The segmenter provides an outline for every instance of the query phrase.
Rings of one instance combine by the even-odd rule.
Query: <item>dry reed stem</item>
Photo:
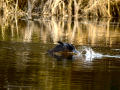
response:
[[[31,13],[33,13],[34,9],[39,8],[39,11],[37,12],[36,13],[52,15],[64,15],[62,16],[69,15],[73,15],[88,16],[105,17],[109,17],[113,16],[110,14],[115,13],[119,15],[118,16],[120,15],[120,9],[119,5],[120,1],[118,0],[40,0],[42,1],[36,0],[26,0],[27,4],[23,5],[23,7],[19,7],[20,3],[19,4],[19,0],[16,0],[16,3],[15,0],[5,0],[7,1],[2,0],[1,2],[0,0],[0,4],[2,4],[2,6],[0,6],[0,8],[3,8],[3,11],[6,13],[4,14],[15,13],[25,14],[26,12]],[[116,8],[118,12],[116,13],[116,10],[115,12],[114,7]],[[36,7],[36,5],[39,1],[38,7]],[[27,9],[22,9],[25,8]]]

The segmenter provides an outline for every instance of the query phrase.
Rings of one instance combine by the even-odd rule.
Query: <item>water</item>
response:
[[[119,19],[115,20],[116,19],[88,19],[68,17],[43,17],[41,16],[36,18],[34,15],[34,20],[29,20],[25,17],[13,18],[9,18],[4,16],[0,18],[0,90],[119,90],[120,88],[120,76],[119,78],[120,72],[120,26]],[[47,51],[55,46],[59,40],[65,42],[73,44],[80,53],[79,55],[69,56],[52,56],[46,53]]]

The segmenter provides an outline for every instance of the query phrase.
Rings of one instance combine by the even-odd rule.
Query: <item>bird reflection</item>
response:
[[[50,50],[48,50],[48,54],[57,59],[57,60],[68,59],[74,59],[76,55],[77,56],[79,53],[72,44],[66,43],[64,43],[60,41],[58,41],[59,44],[55,46],[55,47]]]

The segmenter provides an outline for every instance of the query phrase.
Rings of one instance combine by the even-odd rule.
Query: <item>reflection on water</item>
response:
[[[0,36],[0,40],[5,41],[24,42],[36,42],[47,43],[51,43],[51,42],[55,43],[58,41],[63,41],[75,44],[82,45],[93,45],[102,46],[119,45],[120,41],[120,27],[119,18],[117,22],[112,19],[100,19],[91,20],[79,18],[75,17],[76,18],[68,17],[65,18],[61,17],[50,17],[46,18],[41,16],[39,19],[34,19],[34,21],[32,21],[22,18],[23,19],[13,20],[17,18],[13,18],[13,19],[0,18],[1,25]],[[74,22],[72,21],[73,19],[74,21]]]
[[[85,19],[66,17],[46,17],[48,18],[43,17],[39,17],[39,19],[35,19],[32,21],[23,18],[19,19],[3,17],[4,18],[0,18],[0,90],[4,89],[13,90],[52,90],[95,90],[119,90],[120,80],[119,76],[120,74],[120,29],[118,21],[113,21],[113,19],[102,19],[98,20],[98,19],[92,20]],[[81,53],[75,57],[75,55],[71,56],[64,57],[58,56],[52,56],[46,53],[47,50],[53,48],[58,40],[71,43],[75,45],[76,49]]]

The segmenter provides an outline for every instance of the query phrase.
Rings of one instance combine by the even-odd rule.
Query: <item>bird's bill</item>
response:
[[[73,51],[73,53],[79,54],[78,53],[80,52],[75,49]]]

